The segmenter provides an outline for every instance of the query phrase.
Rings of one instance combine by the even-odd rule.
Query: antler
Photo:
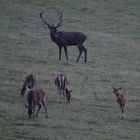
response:
[[[56,26],[56,28],[62,26],[62,24],[63,18],[62,20],[63,15],[61,11],[60,13],[57,9],[57,11],[59,18],[59,22]]]
[[[47,18],[46,20],[42,18],[44,17],[42,16],[43,14],[43,9],[40,14],[40,17],[44,24],[45,24],[49,26],[50,26],[47,22]]]
[[[63,19],[62,18],[63,16],[61,11],[60,13],[57,9],[57,11],[59,18],[59,23],[54,27],[57,28],[61,26],[62,26],[62,23]],[[51,26],[48,22],[47,24],[47,19],[44,19],[43,16],[43,9],[40,14],[40,19],[41,17],[42,22],[50,27]],[[53,26],[54,26],[54,25],[53,24]]]

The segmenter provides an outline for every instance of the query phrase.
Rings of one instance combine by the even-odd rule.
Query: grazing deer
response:
[[[24,82],[24,83],[21,90],[21,95],[24,96],[25,92],[27,87],[31,89],[32,88],[33,88],[37,87],[37,76],[33,74],[28,75],[25,79]]]
[[[59,91],[59,95],[61,99],[61,95],[63,95],[64,100],[66,103],[70,103],[71,95],[72,90],[68,90],[67,86],[68,84],[67,77],[63,74],[59,74],[55,79],[55,84],[57,87]]]
[[[37,76],[33,74],[31,74],[29,75],[25,79],[21,91],[22,98],[24,96],[25,92],[27,95],[26,95],[26,100],[27,101],[25,105],[25,107],[28,107],[28,93],[30,92],[26,90],[29,90],[29,89],[35,89],[37,87]],[[26,92],[27,91],[27,92]]]
[[[42,104],[45,110],[46,116],[47,119],[48,117],[46,104],[45,106],[45,92],[41,89],[30,89],[30,90],[27,96],[28,98],[27,97],[28,105],[29,105],[28,108],[28,114],[30,119],[33,113],[33,117],[37,117],[39,112],[41,108],[41,104]],[[38,110],[37,111],[35,115],[35,110],[36,104],[38,106]]]
[[[87,50],[83,45],[83,44],[87,37],[83,33],[79,32],[72,32],[58,31],[57,28],[61,26],[62,26],[62,20],[63,22],[62,16],[63,16],[61,11],[60,13],[57,9],[57,11],[59,18],[59,23],[55,26],[54,24],[50,25],[47,21],[47,19],[44,19],[43,16],[43,10],[40,14],[40,17],[43,22],[43,23],[47,25],[49,30],[50,30],[50,34],[52,41],[56,43],[58,45],[59,49],[59,60],[61,60],[61,56],[62,48],[64,48],[65,56],[66,54],[66,59],[68,60],[67,46],[76,45],[78,47],[79,51],[79,55],[76,61],[77,62],[78,62],[80,57],[83,52],[84,52],[85,56],[85,63],[87,60]]]
[[[122,117],[121,118],[125,119],[126,118],[124,113],[124,109],[126,101],[126,99],[122,92],[122,88],[120,87],[121,88],[117,88],[111,87],[113,88],[113,92],[116,96],[116,100],[119,106],[119,107],[121,110]],[[120,118],[120,115],[117,116]]]

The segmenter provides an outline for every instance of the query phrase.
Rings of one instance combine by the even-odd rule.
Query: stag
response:
[[[55,26],[54,24],[50,25],[47,20],[48,19],[44,19],[43,14],[43,10],[40,14],[40,17],[43,23],[48,26],[48,28],[50,31],[50,36],[53,42],[54,42],[58,45],[59,49],[59,60],[61,60],[61,56],[62,48],[64,49],[65,55],[68,62],[68,59],[67,46],[72,46],[70,45],[77,46],[79,50],[79,55],[76,61],[77,62],[78,62],[80,57],[83,52],[84,52],[85,56],[85,63],[87,60],[87,50],[83,45],[83,44],[87,37],[83,33],[79,32],[71,32],[59,31],[56,29],[60,27],[61,25],[62,27],[63,16],[62,12],[61,12],[57,10],[58,15],[59,17],[59,21],[57,25]]]

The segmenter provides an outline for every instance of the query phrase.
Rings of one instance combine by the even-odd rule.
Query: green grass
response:
[[[3,140],[94,140],[140,140],[140,97],[139,93],[140,89],[140,0],[74,0],[76,1],[61,0],[0,0],[0,11],[1,15],[0,22],[0,139]],[[57,23],[58,19],[56,9],[62,10],[64,18],[63,25],[59,30],[72,31],[79,31],[83,32],[87,35],[87,39],[85,45],[88,51],[88,62],[84,64],[84,56],[80,59],[79,63],[75,63],[79,50],[75,47],[68,48],[70,62],[66,62],[64,54],[60,63],[58,60],[58,47],[51,41],[47,27],[41,21],[39,17],[39,12],[44,9],[50,23]],[[27,111],[24,107],[25,99],[21,97],[19,89],[22,86],[24,78],[31,73],[35,73],[39,75],[39,84],[47,92],[47,104],[49,117],[46,121],[43,110],[36,119],[29,119],[27,115]],[[69,88],[73,89],[71,104],[59,104],[57,89],[54,84],[54,77],[60,73],[65,73],[69,81]],[[122,87],[127,98],[126,111],[127,120],[121,122],[117,117],[117,106],[114,95],[112,93],[112,86]]]

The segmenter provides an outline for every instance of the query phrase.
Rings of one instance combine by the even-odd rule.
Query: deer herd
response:
[[[85,59],[84,61],[87,62],[87,50],[83,45],[83,44],[87,37],[83,33],[79,32],[72,32],[58,31],[57,28],[61,26],[62,26],[62,20],[63,22],[62,15],[63,17],[62,12],[57,11],[59,17],[59,21],[57,25],[55,26],[54,24],[50,25],[47,20],[48,19],[44,19],[43,14],[43,10],[40,14],[40,17],[43,23],[48,26],[48,28],[50,31],[50,36],[53,42],[54,42],[58,45],[59,49],[59,60],[61,60],[61,55],[62,49],[63,47],[66,57],[67,61],[68,59],[67,46],[72,46],[70,45],[77,46],[79,50],[79,55],[77,58],[76,62],[78,62],[81,55],[84,51]],[[21,95],[22,97],[25,96],[26,100],[25,106],[28,110],[28,114],[29,118],[33,117],[33,118],[38,116],[38,112],[39,113],[42,106],[44,107],[45,113],[46,118],[48,118],[48,115],[46,103],[46,98],[45,100],[46,95],[45,91],[43,89],[39,88],[38,83],[37,77],[35,74],[31,74],[26,77],[25,77],[23,85],[21,91]],[[58,74],[55,79],[54,81],[54,85],[57,87],[59,94],[59,98],[65,102],[63,103],[70,103],[71,99],[71,94],[72,90],[68,89],[68,80],[65,74]],[[120,110],[118,117],[121,119],[125,119],[126,117],[125,118],[124,108],[126,103],[126,99],[122,91],[122,88],[116,88],[112,87],[113,89],[113,94],[115,94],[117,103],[118,103]],[[36,112],[36,106],[38,106],[37,110]]]

